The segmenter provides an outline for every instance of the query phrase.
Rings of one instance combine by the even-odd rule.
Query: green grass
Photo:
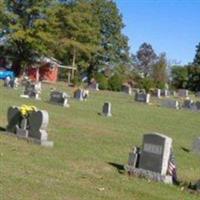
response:
[[[23,104],[34,105],[41,109],[49,110],[50,122],[48,127],[49,139],[54,141],[54,148],[45,148],[4,134],[0,134],[0,200],[86,200],[91,199],[97,200],[101,199],[110,200],[120,199],[129,200],[195,200],[200,199],[198,195],[189,193],[186,189],[183,190],[179,187],[152,182],[142,179],[127,176],[127,174],[120,174],[109,162],[120,164],[127,164],[128,154],[133,145],[141,145],[143,133],[157,132],[165,134],[173,138],[173,142],[178,168],[178,175],[182,181],[194,181],[200,178],[200,157],[192,153],[184,152],[181,147],[190,149],[193,140],[200,135],[200,113],[192,112],[184,110],[178,111],[172,109],[162,108],[155,105],[146,105],[134,102],[133,98],[122,93],[106,92],[92,92],[87,102],[79,102],[72,99],[70,101],[71,108],[64,108],[54,105],[48,103],[50,88],[53,86],[44,85],[42,95],[42,101],[37,101],[20,98],[21,90],[10,90],[0,87],[0,126],[5,127],[7,123],[6,118],[7,108],[12,105],[19,106]],[[97,114],[101,112],[104,101],[111,101],[113,117],[108,119]],[[62,84],[58,84],[57,88],[64,91],[65,90],[72,94],[72,92],[69,88],[65,88]],[[103,192],[100,188],[104,188]]]

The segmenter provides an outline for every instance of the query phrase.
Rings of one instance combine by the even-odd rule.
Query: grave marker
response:
[[[70,105],[68,103],[69,95],[66,93],[61,92],[57,91],[52,91],[50,95],[50,102],[60,105],[64,106],[65,107],[70,107]]]
[[[112,116],[111,109],[111,103],[109,102],[105,102],[103,106],[102,113],[103,115],[107,117],[111,117]]]

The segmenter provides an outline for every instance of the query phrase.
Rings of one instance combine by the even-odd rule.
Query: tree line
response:
[[[172,76],[169,77],[168,61],[165,53],[156,54],[151,44],[146,43],[142,43],[135,55],[131,54],[128,42],[128,38],[123,32],[124,25],[122,16],[115,2],[111,0],[14,0],[0,0],[0,57],[5,57],[12,62],[17,69],[18,73],[27,67],[33,64],[37,64],[41,56],[53,57],[60,61],[63,65],[69,65],[77,68],[74,78],[75,83],[81,82],[83,75],[88,76],[88,81],[94,78],[99,82],[101,89],[120,90],[123,82],[126,82],[136,87],[140,87],[148,90],[153,87],[164,88],[167,83],[171,83],[175,87],[192,87],[188,84],[182,86],[175,77],[179,75],[178,71],[182,71],[177,66],[172,69]],[[65,77],[67,73],[61,70],[60,76]],[[187,74],[191,71],[195,71],[187,68]]]

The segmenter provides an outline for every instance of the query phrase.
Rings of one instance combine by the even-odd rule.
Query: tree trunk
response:
[[[72,77],[70,78],[74,79],[74,71],[76,58],[76,51],[75,46],[73,50],[73,55],[72,68]]]

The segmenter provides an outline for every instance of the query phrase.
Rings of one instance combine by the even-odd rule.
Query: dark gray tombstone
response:
[[[111,103],[109,102],[105,102],[103,106],[103,109],[102,114],[107,117],[111,117],[112,116],[111,109]]]
[[[192,109],[194,101],[193,103],[193,100],[191,100],[187,99],[189,100],[184,100],[182,107],[188,109]]]
[[[81,89],[77,89],[74,93],[74,98],[80,101],[83,101],[83,90]]]
[[[136,93],[135,96],[135,101],[145,103],[149,103],[150,101],[150,94],[147,94],[143,92],[138,92],[140,93]]]
[[[25,86],[24,93],[24,94],[19,97],[26,98],[33,98],[37,100],[41,99],[40,98],[39,96],[41,92],[41,82],[36,83],[32,83],[28,81]]]
[[[200,92],[199,90],[196,94],[196,97],[200,97]]]
[[[74,98],[80,101],[86,100],[84,101],[86,101],[89,95],[89,90],[82,89],[78,88],[74,93]]]
[[[7,113],[7,118],[8,124],[6,128],[7,132],[8,132],[16,134],[17,127],[20,125],[20,122],[22,118],[20,112],[20,110],[16,107],[9,107]]]
[[[22,117],[20,111],[21,110],[17,107],[10,107],[7,114],[8,118],[8,122],[7,129],[6,127],[7,132],[16,134],[18,137],[33,140],[34,142],[44,146],[52,147],[53,146],[53,142],[52,141],[48,141],[48,137],[47,128],[49,120],[49,116],[47,111],[40,110],[36,111],[33,111],[26,116],[27,117]]]
[[[127,94],[130,95],[132,94],[132,89],[130,85],[125,84],[123,85],[122,86],[122,91]]]
[[[93,82],[89,85],[90,90],[91,89],[97,91],[99,91],[99,83],[98,83],[95,81]]]
[[[61,92],[57,91],[52,91],[50,95],[50,102],[53,103],[64,106],[65,107],[69,107],[68,101],[69,95],[66,93]]]
[[[180,106],[179,102],[173,99],[163,99],[161,102],[161,106],[164,107],[168,108],[179,109],[180,107]]]
[[[47,111],[39,111],[35,112],[35,111],[31,113],[29,119],[29,124],[30,128],[29,133],[29,137],[31,137],[39,140],[46,141],[47,141],[48,137],[48,135],[46,131],[49,121],[49,116]]]
[[[164,135],[157,133],[152,133],[144,135],[143,140],[143,144],[141,148],[134,148],[131,153],[129,153],[128,165],[125,165],[124,168],[129,174],[129,175],[133,175],[139,177],[144,177],[151,180],[172,184],[173,183],[173,179],[172,177],[173,175],[169,167],[172,160],[173,153],[172,152],[172,139]]]
[[[196,110],[200,110],[200,102],[198,100],[195,104],[196,106]]]
[[[200,137],[196,138],[198,139],[195,139],[192,146],[193,152],[200,154]]]
[[[161,96],[165,97],[169,97],[170,95],[169,90],[167,89],[162,89],[161,92]]]
[[[146,170],[152,171],[158,173],[162,175],[166,175],[167,173],[169,159],[172,146],[172,139],[164,135],[156,133],[151,133],[153,134],[148,134],[144,135],[143,142],[143,147],[141,153],[139,165],[139,168]]]
[[[178,92],[178,96],[180,97],[184,97],[184,98],[189,96],[189,91],[185,89],[179,89]]]

